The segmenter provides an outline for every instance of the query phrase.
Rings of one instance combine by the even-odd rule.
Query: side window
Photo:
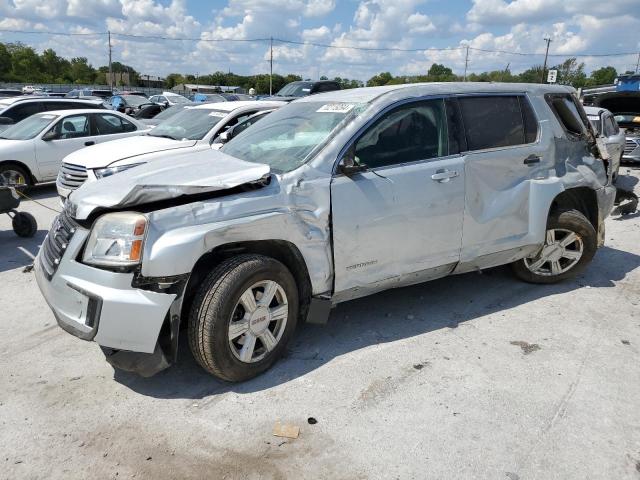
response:
[[[97,135],[103,135],[116,134],[126,132],[135,131],[136,129],[135,125],[130,122],[112,114],[94,114],[95,128]]]
[[[88,115],[84,114],[80,114],[78,115],[69,116],[59,121],[53,128],[59,139],[68,139],[85,137],[90,135],[89,126]]]
[[[30,116],[43,110],[40,102],[30,102],[26,103],[17,105],[3,113],[3,116],[9,117],[16,123]]]
[[[606,137],[607,136],[612,136],[616,135],[619,131],[617,124],[611,115],[607,115],[605,118],[604,123],[604,128]]]
[[[547,94],[545,97],[553,112],[565,131],[569,134],[570,137],[577,138],[582,137],[586,132],[586,116],[584,119],[571,95],[567,94]]]
[[[459,104],[457,98],[446,98],[445,100],[448,128],[449,154],[456,154],[467,150],[466,144],[466,140]]]
[[[519,145],[526,143],[525,134],[524,116],[521,110],[519,96],[472,96],[459,99],[468,146],[468,150],[478,150]]]
[[[532,143],[536,141],[538,136],[539,124],[537,118],[529,101],[524,95],[519,97],[520,106],[522,113],[524,123],[525,139],[525,143]]]
[[[443,99],[412,103],[398,107],[388,112],[374,123],[355,143],[355,155],[358,161],[372,168],[434,158],[448,155],[447,124]]]

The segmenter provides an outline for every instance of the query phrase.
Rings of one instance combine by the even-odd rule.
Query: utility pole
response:
[[[272,92],[272,85],[273,65],[273,37],[270,37],[270,67],[269,88],[269,93],[270,97],[273,93]]]
[[[466,45],[465,67],[464,70],[464,82],[468,81],[467,80],[467,72],[469,57],[469,45]]]
[[[112,49],[110,31],[108,31],[108,39],[109,59],[109,82],[110,90],[113,90],[113,85],[112,64]]]
[[[636,74],[639,73],[640,69],[640,51],[638,54],[638,59],[636,65],[635,72]]]
[[[551,38],[544,38],[544,39],[547,43],[545,56],[543,68],[542,70],[541,81],[540,83],[546,83],[545,78],[545,74],[547,63],[548,54],[549,50],[549,46],[551,42]]]

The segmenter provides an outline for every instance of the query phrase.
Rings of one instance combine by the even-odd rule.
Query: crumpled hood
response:
[[[175,149],[186,148],[195,145],[196,140],[184,140],[180,141],[147,135],[136,135],[115,140],[107,141],[74,152],[63,159],[65,163],[84,166],[88,169],[102,168],[118,161],[142,155]]]
[[[71,215],[78,220],[86,219],[95,208],[126,208],[158,201],[196,194],[228,189],[260,180],[271,172],[269,165],[247,162],[214,150],[205,150],[180,154],[145,164],[95,182],[87,182],[69,196]]]

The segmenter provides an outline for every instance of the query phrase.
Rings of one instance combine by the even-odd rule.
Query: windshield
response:
[[[326,140],[334,130],[350,121],[368,105],[364,104],[311,102],[294,103],[280,108],[235,137],[223,147],[224,153],[250,162],[268,164],[275,172],[287,172],[295,169],[307,161],[314,149]]]
[[[171,138],[177,140],[181,140],[185,139],[192,140],[200,140],[220,121],[227,115],[227,112],[204,109],[199,109],[194,108],[185,110],[172,116],[155,127],[148,135],[153,136]]]
[[[128,105],[135,106],[139,106],[143,104],[148,104],[149,100],[145,97],[137,95],[127,95],[121,97],[126,101]]]
[[[161,120],[159,121],[165,120],[169,118],[183,110],[188,107],[181,105],[174,105],[166,109],[155,116],[152,118],[155,120]]]
[[[309,95],[312,87],[312,82],[293,82],[284,86],[276,95],[286,97],[290,96],[299,97]]]
[[[171,102],[177,104],[183,104],[190,103],[190,101],[185,97],[178,95],[167,95],[166,98]]]
[[[42,130],[58,117],[57,115],[47,114],[42,114],[40,115],[33,115],[4,130],[0,135],[0,139],[21,140],[26,140],[31,139],[38,135]]]

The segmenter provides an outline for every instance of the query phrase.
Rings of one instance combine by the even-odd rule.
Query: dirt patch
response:
[[[531,344],[527,342],[523,341],[511,341],[510,344],[515,346],[519,346],[521,348],[524,355],[527,355],[531,353],[541,349],[541,347],[537,344]]]

